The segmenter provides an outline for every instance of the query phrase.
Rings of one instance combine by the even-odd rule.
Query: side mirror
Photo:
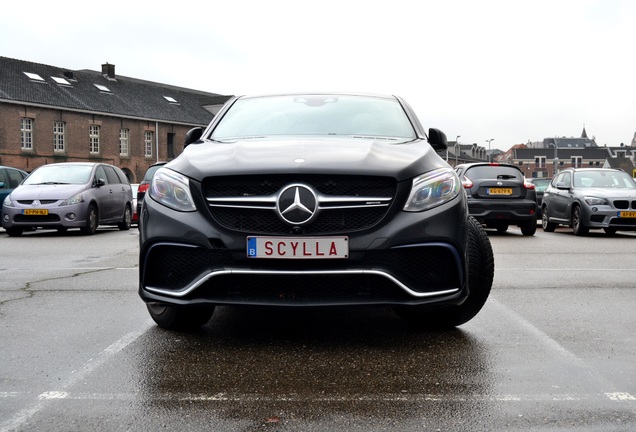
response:
[[[559,182],[556,184],[556,188],[560,190],[567,190],[571,188],[564,182]]]
[[[441,130],[434,128],[430,128],[428,135],[428,143],[436,150],[444,150],[448,148],[447,138],[445,134]]]
[[[4,188],[5,187],[5,183],[1,181],[0,182],[0,188]]]
[[[203,129],[200,127],[196,127],[191,129],[186,133],[184,144],[184,148],[196,141],[200,139],[203,133]]]
[[[97,187],[101,187],[106,185],[106,183],[105,179],[101,178],[98,178],[96,181],[96,185]]]

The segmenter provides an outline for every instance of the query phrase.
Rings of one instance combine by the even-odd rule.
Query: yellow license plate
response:
[[[48,215],[48,210],[46,209],[26,209],[22,211],[24,215],[37,216],[44,215]]]
[[[623,218],[636,218],[636,211],[622,211],[618,213],[618,217]]]
[[[489,188],[488,191],[488,195],[512,195],[512,188]]]

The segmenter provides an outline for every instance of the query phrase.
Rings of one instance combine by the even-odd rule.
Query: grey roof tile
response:
[[[204,104],[223,104],[230,96],[216,94],[178,87],[117,75],[114,80],[106,78],[100,71],[84,70],[72,71],[64,68],[8,58],[0,56],[0,100],[7,102],[34,104],[117,116],[195,125],[207,125],[214,115],[204,108]],[[44,82],[30,79],[24,72],[36,73],[42,77]],[[51,77],[65,78],[71,85],[58,84]],[[106,86],[111,92],[100,91],[94,84]],[[170,103],[163,96],[169,96],[175,99],[177,103]]]

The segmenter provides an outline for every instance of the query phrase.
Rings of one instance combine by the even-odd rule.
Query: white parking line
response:
[[[0,424],[0,432],[7,432],[18,428],[43,409],[52,400],[64,399],[68,398],[69,394],[66,390],[75,384],[85,379],[91,373],[108,361],[127,346],[131,344],[152,327],[149,323],[147,326],[135,331],[130,332],[106,348],[96,357],[90,359],[78,369],[71,372],[69,378],[55,390],[44,392],[38,396],[38,402],[32,406],[24,409]],[[5,394],[10,398],[14,392],[10,392]]]

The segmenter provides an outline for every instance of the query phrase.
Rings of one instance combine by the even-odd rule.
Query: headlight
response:
[[[83,202],[83,195],[80,193],[76,195],[65,200],[61,203],[60,202],[60,206],[73,205],[78,204]]]
[[[586,196],[583,198],[586,203],[591,206],[594,205],[607,205],[609,204],[607,200],[603,198],[596,197],[590,196]]]
[[[3,205],[9,207],[13,207],[12,201],[10,197],[11,197],[11,195],[7,195],[4,200],[3,203]]]
[[[413,185],[409,197],[403,211],[415,212],[428,210],[435,207],[443,204],[457,197],[461,190],[459,179],[453,169],[449,168],[440,168],[417,177],[413,179]]]
[[[188,178],[174,171],[164,168],[160,168],[153,176],[148,192],[149,196],[156,201],[174,210],[187,212],[192,211],[196,211],[189,187],[189,182]]]

